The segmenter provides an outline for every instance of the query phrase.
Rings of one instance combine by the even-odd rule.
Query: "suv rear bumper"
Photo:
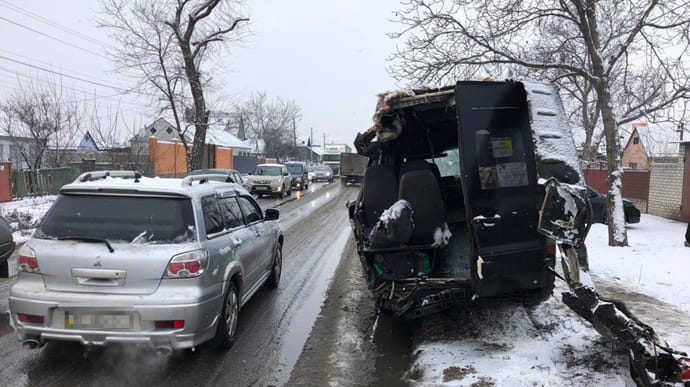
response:
[[[251,185],[249,190],[252,195],[259,194],[269,194],[280,193],[282,189],[282,186],[275,187],[268,185],[260,185],[256,184],[258,185]]]
[[[210,293],[200,294],[198,288],[176,286],[165,288],[161,286],[155,293],[148,295],[129,295],[59,292],[46,290],[39,275],[24,275],[37,278],[29,279],[24,278],[12,287],[9,298],[10,322],[19,340],[34,339],[42,343],[49,340],[79,342],[83,344],[105,345],[111,343],[133,343],[147,345],[153,347],[168,347],[174,349],[182,349],[196,346],[213,337],[222,306],[222,287],[221,283]],[[131,325],[129,329],[77,329],[65,327],[65,311],[75,311],[81,313],[125,313],[131,316]],[[155,321],[184,320],[184,327],[177,329],[155,329]],[[44,323],[25,323],[18,320],[19,313],[44,317]]]

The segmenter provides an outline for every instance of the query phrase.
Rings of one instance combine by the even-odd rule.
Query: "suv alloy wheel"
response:
[[[213,340],[214,346],[217,348],[226,350],[232,347],[235,338],[239,311],[239,298],[237,288],[234,281],[230,281],[226,294],[220,319],[217,328],[216,335]]]

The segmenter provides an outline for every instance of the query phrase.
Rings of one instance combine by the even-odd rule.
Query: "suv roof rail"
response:
[[[224,174],[202,174],[200,175],[193,175],[187,176],[183,179],[181,184],[183,187],[188,186],[192,186],[193,181],[198,181],[202,184],[208,181],[216,181],[230,183],[235,183],[231,176]]]
[[[93,181],[101,179],[105,179],[107,177],[130,178],[134,178],[137,183],[142,176],[141,172],[135,171],[111,170],[113,171],[97,171],[87,172],[80,175],[74,182],[84,182]]]

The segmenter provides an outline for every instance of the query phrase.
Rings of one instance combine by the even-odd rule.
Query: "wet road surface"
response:
[[[285,238],[283,272],[281,283],[277,290],[262,289],[241,309],[236,342],[231,350],[223,352],[202,345],[194,351],[181,352],[169,357],[158,356],[146,348],[116,345],[105,347],[89,347],[68,343],[50,343],[38,350],[24,350],[7,327],[7,319],[0,319],[0,379],[3,385],[13,386],[40,385],[79,386],[141,385],[156,386],[220,385],[249,386],[283,385],[287,380],[321,307],[330,280],[338,264],[350,232],[345,207],[346,201],[354,199],[359,189],[333,185],[314,185],[313,192],[299,194],[300,198],[279,203],[272,199],[259,199],[261,206],[265,208],[279,206]],[[0,295],[6,306],[7,288],[11,280],[0,279]]]

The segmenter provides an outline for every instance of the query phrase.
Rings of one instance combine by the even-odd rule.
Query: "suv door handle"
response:
[[[232,241],[233,245],[236,247],[240,246],[242,244],[242,240],[238,238],[233,238]]]

